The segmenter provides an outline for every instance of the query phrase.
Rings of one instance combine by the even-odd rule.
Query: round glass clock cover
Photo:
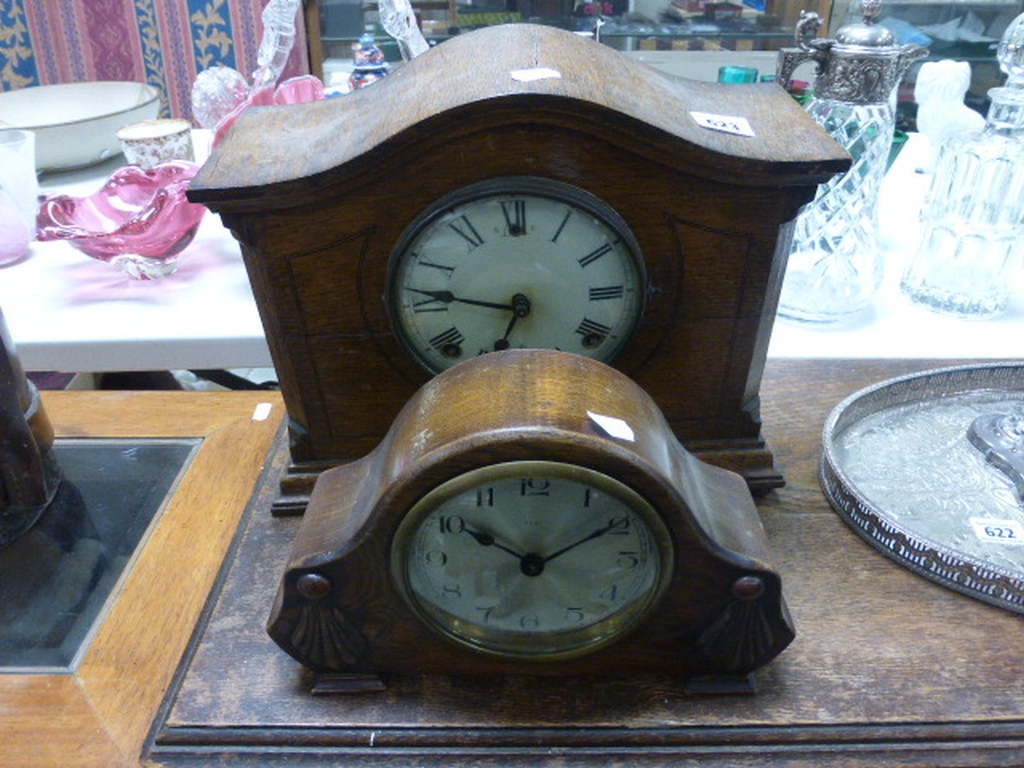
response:
[[[444,483],[419,501],[400,524],[392,549],[392,571],[401,592],[422,620],[454,641],[492,654],[542,660],[578,655],[608,644],[636,626],[651,610],[667,586],[672,571],[673,553],[668,531],[657,512],[633,490],[604,474],[576,465],[541,461],[508,463],[478,468]]]
[[[443,199],[411,224],[392,255],[387,303],[398,337],[423,367],[435,374],[469,357],[507,348],[547,348],[568,351],[609,362],[624,348],[643,311],[645,280],[640,248],[625,222],[612,208],[591,194],[570,185],[539,178],[512,177],[471,185]]]

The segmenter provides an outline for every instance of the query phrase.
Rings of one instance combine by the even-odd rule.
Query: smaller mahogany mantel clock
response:
[[[606,46],[554,28],[517,23],[480,30],[444,42],[377,83],[343,98],[245,112],[193,181],[188,197],[217,211],[240,242],[289,414],[296,477],[364,455],[379,441],[406,400],[430,377],[471,356],[508,348],[555,348],[595,358],[625,372],[651,394],[685,446],[709,461],[740,472],[756,490],[781,483],[759,431],[758,390],[788,247],[789,223],[821,182],[849,166],[849,157],[778,85],[716,85],[675,78],[630,60]]]
[[[744,686],[753,670],[774,658],[794,637],[777,572],[767,563],[767,541],[747,485],[738,474],[699,461],[681,446],[653,400],[627,376],[591,358],[554,350],[505,350],[471,359],[436,376],[410,399],[379,446],[365,458],[323,472],[318,478],[290,554],[268,626],[271,637],[298,661],[328,676],[330,688],[365,688],[369,679],[396,674],[486,674],[624,677],[649,673]]]

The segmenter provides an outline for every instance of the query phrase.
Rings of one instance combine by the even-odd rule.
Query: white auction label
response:
[[[635,442],[635,435],[634,431],[625,420],[617,417],[609,416],[587,411],[587,413],[592,423],[608,436],[614,438],[631,442]]]
[[[755,134],[749,122],[746,118],[738,116],[731,116],[692,111],[690,113],[698,125],[705,128],[741,136],[754,137]]]
[[[1004,545],[1024,545],[1024,525],[1015,520],[1010,520],[990,518],[979,518],[971,517],[969,521],[978,539],[985,542],[996,543]]]
[[[532,82],[545,79],[558,79],[562,77],[559,71],[546,67],[535,67],[537,68],[514,70],[510,72],[512,78],[520,82]]]
[[[264,421],[268,419],[272,411],[273,407],[272,403],[266,402],[262,402],[257,405],[252,416],[252,420],[257,421]]]

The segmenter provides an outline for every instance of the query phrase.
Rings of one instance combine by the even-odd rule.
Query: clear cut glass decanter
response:
[[[794,223],[792,243],[778,311],[781,317],[812,323],[828,323],[843,320],[867,308],[880,282],[883,268],[877,237],[877,198],[892,143],[895,122],[891,101],[893,91],[911,63],[927,55],[928,50],[916,45],[896,45],[893,33],[875,21],[881,10],[881,0],[863,0],[863,21],[842,27],[833,39],[806,39],[815,34],[821,19],[814,14],[804,14],[796,32],[800,48],[780,50],[777,78],[785,85],[798,65],[811,59],[817,66],[813,97],[807,105],[808,112],[851,154],[852,167],[820,187],[814,200],[803,208]]]
[[[980,319],[1000,315],[1007,307],[1013,281],[1024,257],[1024,13],[1005,30],[996,56],[1008,78],[1006,85],[987,92],[991,101],[984,128],[978,133],[951,137],[940,149],[934,178],[922,208],[921,218],[924,228],[922,239],[901,280],[901,290],[916,302],[941,313]]]

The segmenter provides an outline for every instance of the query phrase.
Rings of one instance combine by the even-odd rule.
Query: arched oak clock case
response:
[[[434,374],[407,348],[396,326],[389,280],[398,246],[420,216],[460,190],[529,178],[580,190],[614,213],[636,241],[642,261],[642,312],[609,362],[650,392],[679,438],[702,458],[740,472],[754,489],[774,487],[782,482],[759,432],[758,389],[778,297],[791,221],[819,184],[849,166],[849,156],[780,88],[772,84],[722,85],[678,79],[633,61],[606,46],[554,28],[521,24],[482,29],[444,42],[370,87],[340,98],[293,106],[251,109],[245,112],[193,181],[188,197],[218,212],[239,241],[291,420],[293,478],[308,470],[310,481],[296,487],[307,492],[316,471],[365,454],[379,441],[406,400]],[[751,136],[715,130],[698,121],[700,113],[744,118]],[[591,328],[580,314],[574,327]]]
[[[779,654],[795,637],[778,572],[771,566],[767,537],[743,478],[697,459],[680,445],[652,399],[624,374],[598,361],[552,349],[500,351],[468,360],[431,379],[408,402],[379,446],[366,457],[320,474],[292,548],[267,627],[280,647],[306,666],[360,687],[362,676],[426,674],[563,675],[612,678],[644,675],[741,680]]]

